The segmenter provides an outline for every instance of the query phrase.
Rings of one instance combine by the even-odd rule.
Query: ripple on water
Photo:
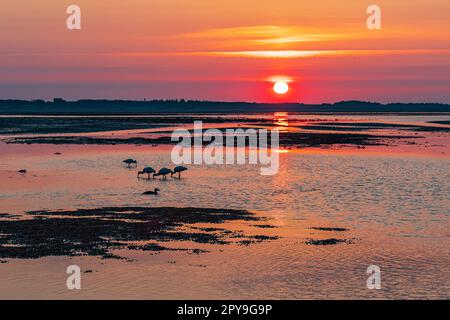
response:
[[[0,171],[0,178],[12,183],[0,187],[2,202],[1,212],[12,213],[34,210],[74,209],[113,206],[142,206],[215,207],[259,211],[268,216],[277,228],[262,230],[282,236],[280,240],[248,246],[230,246],[199,256],[165,252],[158,255],[139,255],[134,263],[108,262],[103,264],[80,258],[76,261],[98,271],[86,275],[92,282],[92,290],[85,293],[101,297],[184,298],[188,293],[191,298],[398,298],[406,297],[447,298],[450,291],[448,222],[450,183],[450,162],[445,159],[351,155],[286,153],[280,154],[280,174],[273,176],[261,176],[256,166],[191,166],[181,180],[137,180],[137,170],[124,168],[120,162],[127,157],[137,158],[139,166],[145,164],[157,168],[170,165],[170,151],[136,147],[127,151],[88,153],[64,153],[63,157],[49,159],[45,157],[6,159],[1,168],[23,167],[32,173],[24,177],[9,179],[11,172]],[[49,259],[45,262],[15,262],[16,270],[5,272],[4,283],[20,287],[17,278],[30,280],[33,276],[26,276],[17,270],[32,272],[33,267],[51,269]],[[371,263],[381,266],[384,290],[375,292],[366,288],[366,269]],[[341,243],[325,246],[306,245],[307,239],[332,239],[353,239],[351,244]],[[338,227],[349,229],[346,233],[309,229],[313,227]],[[141,193],[154,188],[162,189],[159,196],[143,197]],[[48,286],[37,280],[36,291]],[[99,291],[94,284],[101,284],[104,292]],[[11,263],[0,265],[5,271]],[[49,292],[56,292],[50,284]]]

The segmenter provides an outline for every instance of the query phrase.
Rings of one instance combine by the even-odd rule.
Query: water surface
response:
[[[130,157],[137,159],[140,167],[145,164],[154,167],[172,166],[169,146],[31,145],[0,144],[0,212],[23,215],[26,211],[93,208],[109,206],[148,206],[201,207],[245,209],[270,218],[268,222],[278,228],[263,229],[265,234],[282,237],[277,240],[246,246],[202,245],[209,253],[194,255],[183,252],[163,252],[156,254],[137,252],[122,252],[134,261],[81,257],[49,257],[31,260],[10,260],[1,264],[0,298],[76,298],[233,299],[390,298],[450,298],[450,222],[450,162],[447,135],[440,133],[426,139],[440,139],[440,146],[430,147],[419,146],[373,147],[362,150],[353,148],[287,150],[280,154],[280,173],[273,176],[260,176],[258,166],[249,165],[207,166],[190,166],[181,180],[137,179],[137,170],[124,167],[120,161]],[[69,264],[77,264],[84,270],[93,270],[82,275],[82,291],[67,291],[65,270]],[[382,291],[368,290],[366,286],[366,268],[373,263],[381,267],[382,273]],[[308,245],[308,239],[345,239],[349,242],[325,246]],[[237,230],[253,230],[249,224],[234,221],[226,223],[227,227]],[[141,192],[158,188],[162,191],[158,197],[143,197]],[[311,229],[315,227],[341,227],[348,231],[328,231]],[[16,171],[24,168],[29,171],[25,176]],[[414,123],[430,120],[413,118]],[[189,243],[170,243],[189,247]],[[386,116],[387,121],[400,121]]]

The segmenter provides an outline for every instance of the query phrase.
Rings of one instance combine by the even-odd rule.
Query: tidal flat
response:
[[[203,251],[196,249],[169,248],[160,245],[172,241],[189,241],[195,243],[217,244],[224,245],[233,243],[248,244],[270,240],[277,240],[276,236],[248,235],[243,232],[233,231],[221,228],[190,228],[185,226],[201,223],[221,224],[226,221],[239,220],[256,222],[264,219],[242,210],[232,210],[205,208],[143,207],[116,207],[110,208],[87,209],[72,211],[42,211],[30,212],[18,219],[7,219],[12,216],[5,216],[0,221],[0,259],[34,259],[49,256],[97,256],[103,258],[127,259],[113,253],[113,250],[123,249],[149,251],[177,250],[198,253]],[[179,230],[183,227],[189,230]]]
[[[403,120],[394,122],[390,120],[384,122],[375,117],[376,121],[366,121],[356,120],[354,116],[311,116],[306,117],[298,115],[290,116],[289,121],[271,118],[264,115],[202,115],[128,116],[59,116],[55,117],[47,116],[36,116],[0,117],[0,139],[4,142],[10,144],[99,145],[173,145],[179,142],[170,138],[174,129],[184,128],[191,133],[194,121],[202,121],[206,130],[215,129],[225,133],[227,129],[235,130],[239,129],[278,128],[280,132],[280,145],[284,148],[338,148],[344,145],[356,147],[409,145],[418,144],[422,145],[426,144],[426,134],[438,135],[448,133],[450,129],[445,120],[425,121],[419,122],[415,121],[409,122]],[[434,117],[439,119],[443,117],[438,115]],[[211,143],[204,141],[204,145]]]
[[[289,115],[288,119],[273,119],[271,115],[222,115],[209,123],[208,116],[183,116],[167,121],[156,115],[144,120],[125,120],[119,125],[88,120],[88,128],[75,129],[82,121],[65,126],[64,119],[55,121],[55,128],[51,133],[52,117],[41,121],[39,125],[25,125],[30,119],[16,120],[0,134],[0,215],[0,294],[1,298],[170,299],[281,299],[347,298],[352,299],[448,298],[450,287],[449,217],[450,141],[446,115]],[[276,128],[280,129],[279,172],[272,176],[261,176],[259,165],[188,165],[181,178],[138,179],[137,174],[144,166],[172,168],[170,133],[176,128],[193,129],[192,120],[205,119],[204,128]],[[66,270],[69,265],[78,265],[82,272],[82,290],[75,292],[66,289]],[[368,265],[378,265],[382,271],[383,290],[367,290],[367,269]],[[137,167],[126,167],[121,161],[130,158],[136,159]],[[143,196],[145,191],[160,189],[159,195]]]

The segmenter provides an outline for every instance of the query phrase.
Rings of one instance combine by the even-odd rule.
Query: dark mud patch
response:
[[[155,252],[164,251],[186,251],[190,249],[178,248],[170,248],[159,245],[161,244],[155,243],[149,243],[151,244],[139,245],[129,245],[128,244],[127,249],[132,250],[151,251],[157,251]]]
[[[289,132],[285,133],[280,133],[280,146],[312,147],[325,147],[335,145],[373,146],[388,146],[400,140],[409,139],[417,139],[417,136],[406,136],[384,135],[359,134],[349,133],[339,133],[297,132]]]
[[[72,136],[39,136],[35,137],[21,137],[5,139],[4,142],[11,144],[43,144],[66,145],[149,145],[172,144],[176,143],[171,141],[171,137],[145,138],[134,137],[132,138],[106,138],[94,137]]]
[[[0,213],[0,220],[5,220],[3,221],[9,220],[13,220],[20,219],[20,217],[21,216],[12,214],[4,213]],[[1,234],[1,231],[0,233],[0,238],[4,236],[4,235]]]
[[[310,229],[322,231],[328,231],[343,232],[347,231],[350,229],[335,227],[311,227]]]
[[[162,207],[155,208],[137,207],[114,207],[110,208],[87,209],[72,211],[39,211],[29,212],[24,219],[16,220],[0,220],[0,259],[18,258],[23,259],[32,259],[50,256],[94,256],[105,258],[127,259],[114,254],[114,250],[124,250],[122,249],[159,252],[169,250],[185,251],[192,254],[199,254],[205,252],[199,249],[168,248],[160,243],[175,241],[189,241],[203,244],[224,245],[236,243],[243,240],[252,241],[252,243],[272,240],[276,238],[263,235],[250,235],[221,228],[210,230],[203,228],[189,232],[189,225],[199,223],[210,223],[219,224],[229,221],[255,222],[265,220],[245,210],[236,210],[205,208],[184,208]]]
[[[438,124],[449,125],[450,125],[450,119],[449,121],[445,120],[446,121],[429,121],[428,123]]]
[[[237,242],[239,246],[240,245],[243,246],[247,246],[265,241],[276,240],[280,238],[276,236],[268,236],[258,235],[256,236],[251,236],[246,238],[248,239],[244,239]]]
[[[191,124],[198,119],[206,123],[224,123],[228,122],[239,123],[261,121],[256,119],[239,117],[233,118],[222,117],[218,116],[214,117],[167,116],[161,117],[156,116],[148,117],[135,117],[131,116],[123,117],[112,117],[114,116],[103,117],[99,116],[95,117],[84,116],[86,117],[4,117],[0,118],[0,134],[48,134],[71,133],[80,133],[125,130],[145,129],[156,128],[185,124]]]
[[[205,268],[208,266],[204,264],[189,264],[189,266],[194,267]]]
[[[351,244],[355,243],[351,240],[347,239],[341,239],[331,238],[329,239],[310,239],[305,242],[308,245],[323,246],[341,244]]]
[[[279,227],[275,226],[267,224],[263,224],[257,225],[259,224],[255,224],[251,226],[264,229],[278,228]]]
[[[183,251],[189,254],[194,254],[198,255],[202,253],[206,253],[210,251],[199,249],[177,248],[173,248],[162,246],[157,243],[149,243],[151,244],[139,245],[131,245],[127,246],[127,249],[132,250],[147,251],[158,252],[158,253],[162,251]]]
[[[327,147],[333,145],[347,145],[366,146],[381,145],[386,146],[391,145],[393,141],[422,138],[417,136],[374,135],[368,134],[351,133],[299,132],[280,132],[279,137],[279,144],[283,147]],[[154,146],[161,145],[170,145],[177,144],[181,141],[172,141],[170,136],[162,136],[154,138],[141,138],[143,137],[121,138],[89,137],[83,136],[32,136],[28,137],[15,137],[2,140],[9,144],[42,144],[67,145],[71,144],[84,145],[121,145],[125,144],[130,145],[150,145]],[[248,135],[245,139],[245,145],[250,144]],[[267,140],[269,147],[271,143],[270,134]],[[210,141],[203,141],[204,145],[210,144]],[[234,139],[234,145],[237,146],[237,139]],[[219,141],[212,141],[217,144]]]
[[[191,249],[193,250],[188,250],[188,254],[192,254],[197,255],[204,253],[208,253],[209,251],[201,249]]]
[[[95,132],[119,130],[136,129],[157,128],[163,126],[157,119],[133,117],[4,117],[0,119],[0,134],[40,134],[75,133]]]
[[[192,226],[191,229],[194,230],[199,230],[205,232],[211,233],[212,232],[217,232],[226,233],[230,234],[233,233],[232,231],[221,228],[209,227],[198,227]]]
[[[13,218],[18,216],[6,213],[0,213],[0,218]]]
[[[207,228],[191,227],[191,229],[196,229],[204,231],[210,233],[212,232],[221,235],[222,237],[226,237],[230,239],[237,239],[237,244],[242,245],[247,245],[261,242],[266,241],[270,241],[279,239],[279,236],[256,235],[248,235],[243,232],[245,231],[240,230],[236,231],[236,230],[233,231],[221,228]],[[261,220],[265,220],[264,216]],[[252,226],[257,226],[255,225],[249,225]]]

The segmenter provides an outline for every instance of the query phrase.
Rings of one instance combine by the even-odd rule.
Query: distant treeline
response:
[[[292,112],[319,113],[405,113],[450,112],[450,105],[438,103],[393,103],[383,104],[374,102],[354,101],[345,101],[329,104],[277,103],[222,102],[191,100],[150,100],[146,101],[122,100],[89,100],[67,101],[57,98],[52,101],[36,100],[0,100],[0,114],[7,115],[15,114],[28,115],[80,115],[111,114],[144,114],[177,113],[260,113],[281,111]]]

